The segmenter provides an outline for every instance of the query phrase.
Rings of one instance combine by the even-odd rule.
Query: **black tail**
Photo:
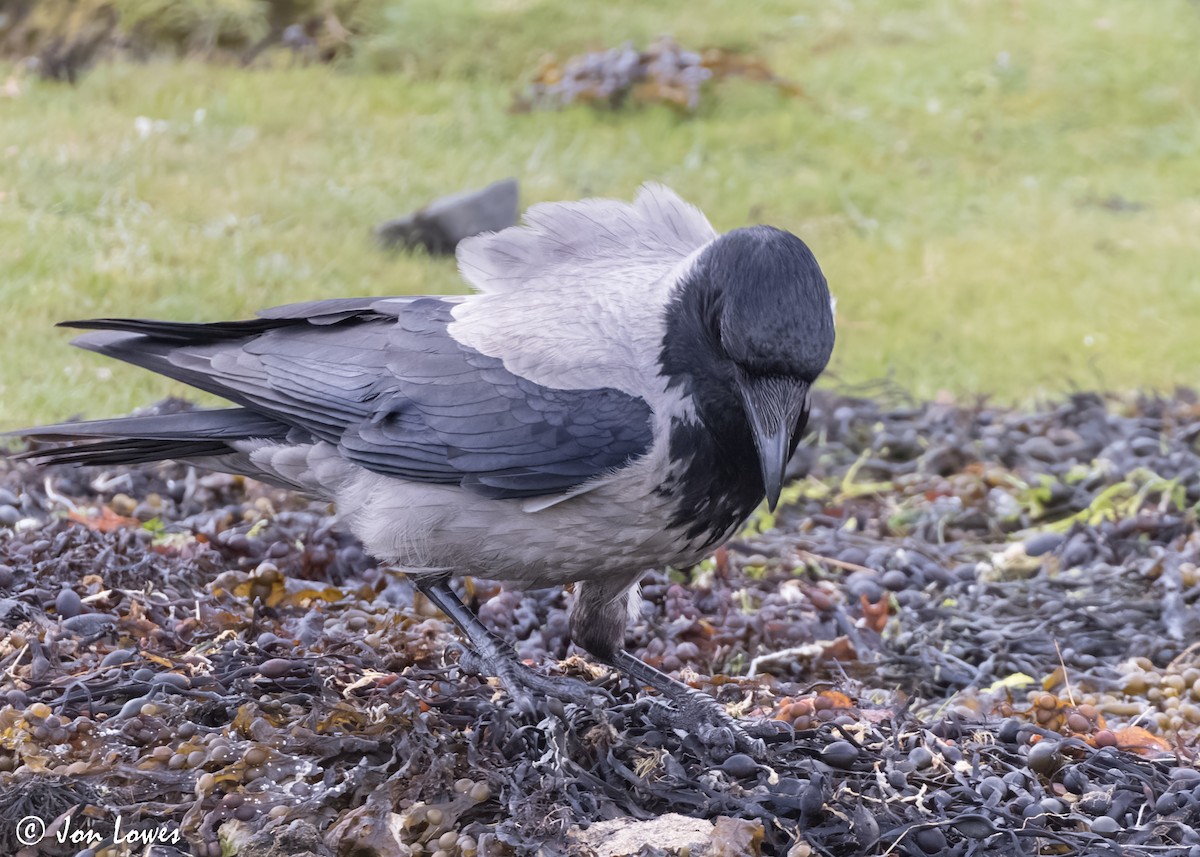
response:
[[[17,458],[36,459],[49,464],[72,463],[95,465],[144,463],[163,460],[223,455],[237,452],[231,442],[250,439],[285,439],[288,429],[276,421],[241,408],[231,408],[61,424],[14,431],[6,434],[27,437],[35,441],[67,442],[61,447],[32,449],[19,454]]]
[[[41,441],[66,442],[63,447],[33,449],[19,456],[52,463],[125,464],[236,453],[236,440],[286,440],[290,431],[305,433],[305,440],[311,440],[303,418],[287,423],[263,413],[281,395],[266,389],[267,379],[261,373],[238,364],[241,342],[282,328],[334,325],[350,320],[394,319],[376,307],[380,299],[367,297],[314,302],[278,307],[249,320],[209,323],[187,323],[138,319],[106,318],[60,322],[60,326],[94,331],[75,338],[76,346],[136,365],[218,396],[243,407],[124,418],[38,427],[7,433]],[[300,400],[288,402],[323,426],[321,410]]]

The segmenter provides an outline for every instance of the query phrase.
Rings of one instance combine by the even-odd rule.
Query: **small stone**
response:
[[[99,633],[116,625],[117,617],[110,614],[100,613],[89,613],[73,616],[63,620],[61,627],[72,634],[83,637]]]
[[[921,851],[927,854],[943,854],[947,844],[944,833],[937,827],[921,828],[915,835],[915,841]]]
[[[272,658],[262,662],[259,667],[260,674],[266,678],[277,679],[286,675],[291,671],[292,663],[290,660],[279,658]]]
[[[1058,548],[1064,542],[1064,536],[1058,533],[1042,533],[1027,539],[1024,543],[1025,554],[1030,557],[1038,557],[1051,552]]]
[[[894,569],[884,573],[880,580],[884,588],[894,592],[898,592],[905,589],[909,586],[910,582],[909,576],[900,570]]]
[[[516,179],[505,179],[478,190],[468,191],[438,198],[418,211],[380,224],[375,230],[376,239],[386,248],[423,247],[430,253],[453,253],[460,241],[480,233],[499,231],[515,224],[518,216],[519,188]]]
[[[832,767],[846,769],[852,767],[859,757],[858,749],[848,741],[839,740],[826,745],[821,752],[821,759]]]
[[[137,507],[137,501],[125,493],[118,493],[112,497],[109,503],[109,507],[117,514],[126,517],[132,516],[134,511]]]
[[[55,602],[55,608],[59,615],[65,618],[70,618],[79,615],[83,609],[82,601],[79,595],[73,589],[65,588],[59,592]]]
[[[923,746],[913,747],[909,754],[908,760],[915,770],[923,770],[928,768],[933,764],[934,756],[932,752],[927,748]]]
[[[721,766],[723,772],[735,778],[747,778],[755,775],[758,770],[758,766],[754,759],[744,753],[735,753],[726,759]]]
[[[1030,769],[1040,774],[1048,775],[1054,772],[1059,766],[1062,760],[1057,742],[1043,738],[1041,742],[1032,746],[1029,750],[1027,758],[1027,763]]]

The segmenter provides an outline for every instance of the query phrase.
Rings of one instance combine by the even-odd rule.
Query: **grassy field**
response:
[[[644,180],[664,181],[704,209],[720,229],[762,221],[794,230],[813,247],[839,299],[839,341],[831,384],[890,378],[918,395],[987,393],[1019,401],[1080,387],[1122,389],[1196,383],[1200,356],[1200,269],[1196,251],[1200,225],[1200,5],[1179,0],[1027,2],[692,2],[680,5],[542,0],[460,0],[454,3],[391,4],[377,31],[346,66],[251,69],[188,62],[100,65],[73,87],[18,76],[0,97],[0,427],[122,412],[183,388],[65,346],[69,335],[50,326],[63,317],[134,315],[200,319],[244,316],[263,305],[338,295],[457,291],[462,288],[451,261],[381,253],[371,245],[370,226],[443,194],[511,175],[521,179],[523,203],[595,195],[629,197]],[[571,52],[633,40],[638,46],[666,31],[688,46],[721,46],[754,52],[806,90],[801,99],[744,80],[720,83],[694,117],[662,106],[608,113],[579,108],[514,115],[509,104],[545,51]]]

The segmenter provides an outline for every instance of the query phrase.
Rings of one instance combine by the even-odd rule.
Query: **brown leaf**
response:
[[[1117,746],[1121,749],[1145,755],[1156,755],[1160,753],[1171,753],[1171,747],[1169,743],[1139,726],[1130,726],[1112,731],[1117,740]]]
[[[68,519],[84,525],[94,530],[105,533],[125,528],[136,528],[141,526],[141,522],[137,519],[119,515],[107,506],[91,509],[80,507],[72,510],[67,514]]]

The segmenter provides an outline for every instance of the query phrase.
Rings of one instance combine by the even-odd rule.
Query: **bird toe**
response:
[[[763,759],[766,754],[766,745],[764,741],[751,735],[744,724],[729,714],[721,704],[711,697],[693,689],[685,698],[674,700],[672,705],[664,705],[671,726],[682,729],[699,736],[706,745],[714,749],[723,749],[745,753],[756,759]]]
[[[590,707],[602,703],[605,692],[581,680],[566,676],[548,676],[542,675],[513,657],[489,657],[469,648],[464,648],[458,662],[463,672],[481,677],[495,677],[510,696],[516,708],[526,714],[543,714],[554,706],[547,706],[548,700]]]

